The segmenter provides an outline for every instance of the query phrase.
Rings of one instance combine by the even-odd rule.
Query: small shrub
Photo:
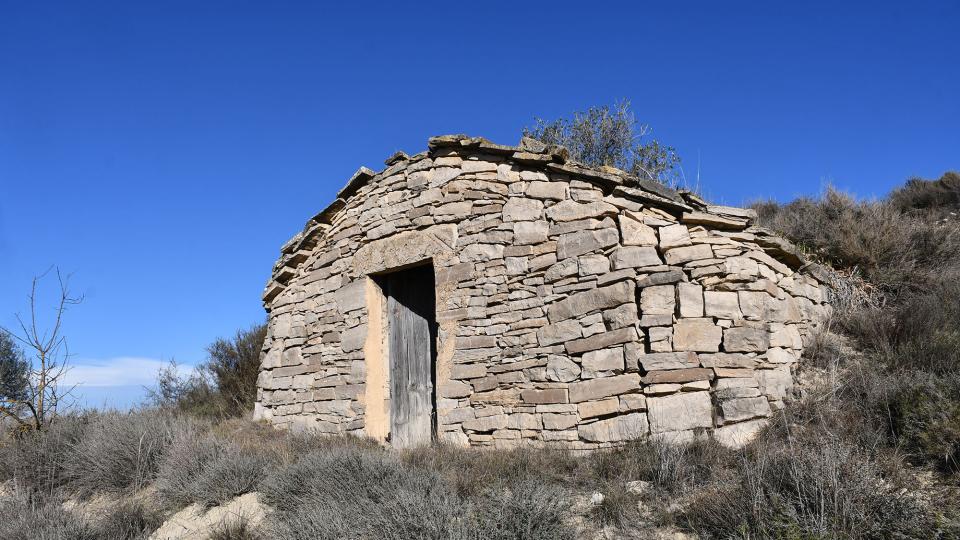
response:
[[[823,369],[837,368],[845,358],[845,356],[842,351],[842,338],[828,329],[827,327],[813,333],[809,342],[806,346],[803,352],[803,360],[805,365]]]
[[[564,519],[570,512],[570,504],[568,494],[560,486],[531,478],[527,478],[489,489],[474,505],[478,523],[466,536],[496,540],[528,539],[551,540],[574,539],[574,532]]]
[[[645,140],[651,131],[650,127],[636,121],[629,102],[622,101],[612,106],[592,107],[585,111],[574,112],[571,119],[562,118],[549,122],[537,118],[535,127],[524,129],[523,134],[546,143],[563,146],[569,150],[571,159],[593,166],[615,166],[641,178],[659,181],[665,183],[677,184],[682,176],[680,170],[680,158],[674,147],[665,145],[656,140]]]
[[[908,180],[904,186],[893,191],[889,197],[891,204],[901,211],[906,212],[917,210],[929,211],[934,210],[953,210],[960,209],[960,175],[956,172],[947,172],[940,179],[931,181],[915,178]]]
[[[193,502],[197,502],[207,507],[225,504],[236,497],[256,490],[274,463],[268,456],[234,446],[228,446],[224,452],[217,456],[193,482],[189,491],[193,493]]]
[[[935,532],[930,517],[917,501],[902,493],[884,479],[876,462],[856,447],[822,433],[819,438],[756,445],[741,457],[735,482],[718,483],[700,493],[683,514],[683,519],[691,529],[708,538],[932,538]]]
[[[955,224],[945,225],[924,215],[905,214],[893,205],[883,201],[858,201],[846,194],[829,188],[819,199],[801,198],[782,206],[770,201],[752,205],[758,212],[761,224],[775,230],[796,243],[803,249],[839,268],[856,269],[870,282],[888,291],[897,291],[903,288],[920,288],[945,272],[955,272],[960,262],[960,228]]]
[[[872,347],[875,351],[888,354],[887,367],[894,371],[901,371],[905,368],[920,370],[940,375],[960,372],[960,283],[949,278],[938,281],[922,291],[904,294],[896,306],[891,307],[896,323],[887,333],[887,343],[877,343]]]
[[[598,491],[604,495],[602,502],[591,509],[592,518],[602,527],[607,526],[614,526],[622,529],[630,527],[636,521],[638,514],[638,505],[639,497],[627,491],[624,484],[616,482],[609,482]]]
[[[613,481],[623,484],[628,481],[641,480],[650,482],[659,490],[674,493],[679,493],[687,488],[705,483],[722,471],[731,458],[730,452],[711,439],[706,438],[695,440],[685,444],[669,444],[657,441],[639,441],[633,442],[620,449],[594,453],[589,458],[591,466],[587,471],[587,477]]]
[[[23,352],[11,335],[0,329],[0,401],[6,405],[7,401],[24,401],[28,396],[30,364],[26,359]],[[19,407],[11,407],[10,413],[17,415]]]
[[[229,519],[225,521],[213,530],[207,540],[260,540],[261,538],[258,532],[251,527],[246,519],[238,518],[236,519]]]
[[[460,498],[433,471],[406,467],[394,453],[341,446],[313,452],[267,480],[262,489],[265,502],[276,509],[267,522],[268,536],[293,539],[334,538],[461,538],[465,508]]]
[[[169,447],[160,466],[157,483],[158,492],[163,503],[171,508],[181,508],[193,503],[199,503],[205,507],[221,505],[238,496],[255,491],[267,474],[278,462],[277,454],[273,449],[255,441],[234,441],[222,438],[206,430],[195,429],[179,435]]]
[[[61,500],[54,497],[36,497],[24,492],[0,498],[0,538],[6,540],[98,540],[96,532],[80,519],[63,508]]]
[[[154,531],[161,526],[164,520],[162,513],[152,506],[141,500],[121,500],[118,504],[96,518],[91,525],[93,532],[93,538],[105,540],[145,540]]]
[[[191,432],[177,438],[170,447],[162,462],[157,484],[157,489],[162,501],[170,508],[181,508],[203,499],[208,499],[203,492],[199,491],[199,481],[210,468],[227,452],[227,443],[202,432]]]
[[[493,451],[487,449],[465,448],[443,445],[407,451],[403,456],[404,462],[413,466],[437,471],[461,496],[472,497],[484,493],[491,485],[508,483],[533,478],[543,482],[559,483],[575,474],[583,462],[564,450],[519,448]]]
[[[157,488],[160,499],[168,507],[174,509],[182,508],[204,498],[197,491],[197,481],[216,460],[225,453],[226,444],[218,438],[210,437],[201,429],[193,429],[179,434],[174,439],[163,456],[157,477]]]
[[[195,416],[218,419],[242,416],[252,410],[256,395],[256,384],[260,363],[260,354],[267,332],[267,324],[257,324],[247,330],[239,330],[233,339],[219,338],[207,348],[208,359],[196,367],[192,374],[181,376],[174,361],[158,373],[157,387],[150,392],[150,399],[153,405],[175,409]]]
[[[942,378],[915,376],[904,382],[890,397],[888,407],[891,430],[897,441],[903,443],[916,461],[933,463],[948,472],[960,472],[960,374]]]
[[[124,493],[137,491],[154,480],[159,468],[161,457],[177,433],[185,429],[185,421],[165,411],[159,410],[147,410],[130,413],[109,412],[92,416],[78,441],[69,450],[64,466],[70,488],[85,497],[96,493]]]
[[[72,449],[82,437],[93,415],[89,414],[59,416],[46,430],[24,432],[0,442],[0,479],[14,481],[23,489],[45,495],[52,495],[67,482],[66,468],[70,462]]]
[[[228,415],[239,415],[252,410],[257,390],[256,382],[259,372],[261,351],[267,332],[267,324],[256,324],[248,330],[238,331],[232,340],[220,338],[207,348],[208,359],[202,368],[211,375],[221,401]]]

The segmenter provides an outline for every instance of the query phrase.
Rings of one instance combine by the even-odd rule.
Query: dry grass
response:
[[[65,416],[48,431],[0,440],[0,481],[17,486],[13,495],[0,500],[0,539],[143,538],[161,519],[154,507],[172,511],[193,503],[218,505],[240,494],[258,490],[275,511],[257,532],[241,523],[224,525],[215,538],[342,538],[567,539],[609,526],[634,537],[648,537],[650,527],[676,525],[709,538],[960,538],[960,473],[960,224],[955,217],[959,180],[949,175],[934,183],[913,182],[884,201],[863,202],[830,190],[821,198],[758,205],[763,220],[841,270],[834,300],[837,315],[830,327],[846,337],[825,333],[814,338],[803,366],[822,381],[780,413],[754,444],[739,452],[702,440],[679,447],[644,441],[578,458],[561,451],[528,449],[484,451],[443,446],[397,453],[364,439],[278,432],[267,426],[237,419],[215,422],[193,418],[183,407],[122,413]],[[139,493],[140,500],[80,519],[59,504],[66,498]],[[582,504],[595,491],[604,495],[602,504]],[[638,480],[647,483],[643,492],[627,488]]]
[[[327,448],[313,451],[270,478],[263,487],[264,500],[277,510],[267,521],[267,535],[285,538],[382,538],[491,539],[534,538],[553,539],[572,538],[572,531],[563,520],[570,507],[569,495],[563,486],[544,478],[533,478],[527,453],[508,453],[490,469],[465,482],[470,472],[450,474],[457,463],[471,464],[471,471],[479,472],[480,455],[472,452],[460,453],[442,448],[436,452],[425,450],[403,457],[387,450],[356,445],[332,445]],[[522,471],[520,476],[508,477],[505,471]],[[455,455],[453,464],[443,458]],[[537,460],[540,466],[546,465],[546,460]],[[443,461],[445,466],[433,467]]]

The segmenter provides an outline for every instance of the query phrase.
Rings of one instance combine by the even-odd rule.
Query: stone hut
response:
[[[379,173],[361,167],[330,204],[284,245],[262,298],[270,320],[258,381],[256,416],[280,427],[364,435],[401,447],[444,441],[460,445],[506,447],[526,444],[588,451],[647,436],[679,441],[710,434],[726,444],[744,443],[785,402],[805,343],[828,311],[824,268],[807,262],[790,243],[755,224],[752,210],[710,205],[690,192],[679,192],[609,167],[592,168],[570,161],[565,149],[524,138],[519,147],[497,145],[481,138],[456,135],[430,138],[428,151],[411,156],[398,151]]]

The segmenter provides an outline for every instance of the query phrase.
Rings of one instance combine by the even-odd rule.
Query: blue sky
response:
[[[659,139],[680,149],[688,179],[694,179],[699,161],[701,189],[715,201],[737,205],[763,196],[783,200],[820,191],[827,181],[863,196],[880,196],[910,176],[934,177],[960,166],[960,41],[956,37],[960,6],[957,2],[866,3],[840,2],[418,3],[413,5],[303,2],[30,2],[0,0],[0,324],[10,325],[24,305],[30,277],[53,265],[73,274],[72,287],[86,299],[70,313],[67,330],[85,403],[123,405],[136,401],[163,361],[174,359],[187,366],[203,359],[205,345],[264,318],[259,296],[281,244],[323,207],[359,165],[377,168],[394,150],[421,151],[430,135],[463,132],[511,145],[536,115],[549,119],[626,97]]]

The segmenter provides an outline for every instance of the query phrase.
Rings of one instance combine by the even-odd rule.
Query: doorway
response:
[[[428,264],[381,275],[375,278],[382,290],[386,301],[385,309],[390,385],[390,440],[393,447],[404,448],[428,445],[433,442],[436,429],[435,371],[437,326],[435,307],[435,282],[433,266]]]

